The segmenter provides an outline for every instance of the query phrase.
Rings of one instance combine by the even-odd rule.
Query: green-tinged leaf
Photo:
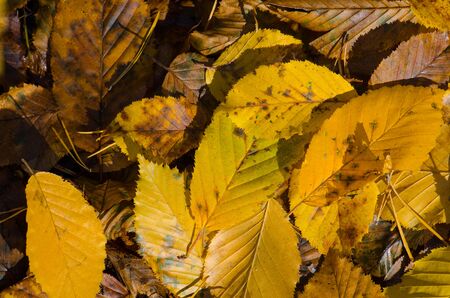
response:
[[[317,298],[332,297],[346,298],[361,297],[374,297],[378,298],[385,297],[381,291],[380,286],[375,284],[368,275],[364,275],[361,268],[353,265],[348,259],[339,257],[335,252],[327,255],[318,273],[316,273],[306,286],[304,292],[299,297]]]
[[[227,115],[237,126],[242,128],[250,135],[266,138],[285,138],[303,132],[303,125],[310,120],[311,114],[314,108],[319,106],[323,101],[333,98],[341,94],[349,93],[353,94],[354,90],[352,86],[340,76],[321,66],[316,65],[308,61],[293,61],[288,63],[259,67],[254,74],[249,74],[237,82],[228,94],[226,102],[219,107],[218,111]],[[307,128],[313,131],[314,128]]]
[[[437,223],[445,223],[449,221],[450,215],[450,189],[448,181],[449,177],[448,173],[442,176],[438,173],[424,172],[413,172],[403,171],[393,175],[391,179],[392,186],[396,191],[401,199],[398,198],[394,191],[390,191],[399,221],[404,226],[408,228],[425,228],[417,218],[417,216],[402,203],[402,199],[423,218],[428,224],[433,225]],[[382,216],[385,220],[394,220],[390,209],[386,207],[383,211]],[[384,181],[379,181],[379,187],[386,192],[390,192]]]
[[[295,212],[296,218],[296,225],[301,230],[302,234],[320,253],[325,254],[333,247],[348,255],[351,253],[351,249],[362,239],[364,234],[368,232],[374,213],[377,200],[378,190],[376,183],[369,183],[353,198],[348,197],[333,202],[331,205],[323,207],[315,207],[304,204],[300,205]]]
[[[319,1],[297,0],[288,1],[280,0],[270,0],[266,2],[281,16],[298,23],[305,28],[316,31],[328,32],[313,40],[310,44],[323,54],[331,58],[339,58],[348,57],[348,53],[358,38],[371,30],[383,25],[392,23],[396,21],[406,22],[414,20],[414,16],[407,1],[352,0],[325,0]]]
[[[353,190],[357,189],[368,182],[373,180],[381,174],[386,163],[388,170],[418,170],[427,157],[428,152],[432,149],[439,134],[442,124],[440,105],[443,91],[439,89],[407,86],[395,86],[397,87],[379,89],[353,99],[343,107],[339,109],[326,121],[312,139],[301,168],[293,171],[290,190],[291,203],[294,210],[303,202],[317,206],[324,206]]]
[[[80,191],[68,182],[56,175],[44,172],[38,172],[30,178],[26,188],[27,204],[27,221],[28,225],[27,238],[27,247],[26,252],[30,262],[30,269],[45,292],[51,297],[94,297],[99,290],[106,255],[105,248],[106,241],[101,224],[97,217],[93,208],[87,204]]]
[[[250,218],[234,226],[220,231],[212,240],[205,261],[205,271],[206,283],[216,297],[293,297],[295,285],[299,277],[299,268],[301,261],[297,246],[297,237],[285,213],[279,204],[273,200],[268,200],[261,211]]]
[[[386,292],[387,296],[392,298],[415,297],[450,297],[450,250],[449,246],[444,248],[433,249],[429,255],[415,262],[413,269],[402,277],[402,283],[387,288]]]
[[[188,257],[183,257],[190,243],[194,228],[194,221],[191,217],[187,206],[184,191],[184,178],[176,170],[172,170],[166,166],[161,166],[148,161],[139,156],[140,172],[140,177],[137,184],[137,190],[135,200],[135,226],[138,242],[141,248],[140,252],[150,264],[153,270],[167,287],[175,293],[194,282],[199,277],[202,270],[201,249],[198,244],[191,251]],[[183,294],[192,293],[198,287],[194,286],[186,290]]]
[[[257,139],[245,134],[242,129],[237,127],[225,115],[217,114],[207,129],[195,156],[195,167],[190,189],[191,193],[191,209],[198,228],[205,228],[209,232],[229,227],[260,212],[267,200],[275,195],[279,187],[285,180],[277,160],[277,142]]]
[[[226,49],[206,72],[206,81],[212,94],[220,101],[224,101],[227,94],[234,84],[241,78],[261,65],[267,65],[282,61],[289,52],[296,47],[301,49],[301,41],[289,35],[284,34],[277,30],[262,29],[245,34],[234,43]]]
[[[138,154],[142,154],[147,158],[158,162],[163,161],[168,163],[184,154],[195,146],[197,138],[185,138],[188,134],[186,130],[193,120],[198,106],[188,103],[184,97],[178,99],[171,97],[161,97],[157,96],[152,99],[145,98],[139,101],[133,103],[125,108],[121,112],[110,125],[107,134],[111,134],[114,141],[127,156],[133,161],[137,159]]]

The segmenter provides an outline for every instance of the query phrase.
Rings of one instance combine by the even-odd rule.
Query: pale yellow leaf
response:
[[[97,217],[93,208],[87,204],[80,191],[57,175],[45,172],[38,172],[29,179],[26,189],[27,205],[27,214],[26,218],[28,224],[26,252],[30,262],[30,269],[45,292],[51,297],[94,297],[99,290],[106,255],[105,248],[106,241],[101,224]]]

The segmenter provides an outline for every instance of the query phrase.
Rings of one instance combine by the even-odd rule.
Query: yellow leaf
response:
[[[220,231],[212,240],[205,261],[205,275],[207,285],[211,287],[212,293],[218,297],[289,297],[293,296],[296,283],[299,277],[299,268],[301,260],[297,247],[297,237],[285,213],[279,204],[274,200],[270,200],[264,204],[263,209],[252,217],[234,226]]]
[[[282,61],[292,47],[287,46],[292,46],[301,47],[301,41],[289,35],[283,34],[277,30],[262,29],[245,34],[223,52],[210,68],[206,70],[206,81],[212,94],[220,101],[224,101],[228,92],[237,81],[245,75],[249,73],[259,66]]]
[[[238,128],[225,115],[217,114],[207,129],[195,156],[195,167],[191,184],[191,209],[198,228],[207,228],[208,232],[225,228],[233,225],[260,212],[265,202],[273,196],[279,186],[283,183],[285,179],[279,168],[277,160],[277,141],[260,140],[247,136],[242,129]]]
[[[24,279],[18,283],[4,290],[0,294],[0,298],[46,298],[49,296],[42,291],[41,287],[36,281],[35,277],[29,277]]]
[[[106,241],[101,224],[96,215],[94,210],[84,199],[80,191],[57,175],[45,172],[38,172],[29,179],[26,189],[27,205],[27,214],[26,218],[28,224],[26,253],[30,262],[30,269],[45,292],[51,297],[94,297],[99,290],[106,255],[105,248]]]
[[[63,107],[61,115],[71,130],[81,130],[86,131],[103,129],[121,109],[124,105],[143,96],[146,90],[140,85],[142,81],[138,77],[149,73],[148,68],[143,71],[136,73],[132,79],[128,79],[124,84],[117,84],[127,66],[133,63],[140,52],[144,37],[151,26],[152,21],[149,15],[149,6],[144,0],[129,0],[125,1],[117,0],[107,1],[87,0],[82,2],[74,0],[66,0],[63,5],[58,5],[51,37],[51,68],[54,82],[53,93],[58,104]],[[77,146],[88,151],[92,151],[98,148],[92,135],[82,135],[74,133],[73,137]]]
[[[110,125],[107,134],[111,134],[114,140],[123,152],[128,156],[130,160],[136,160],[138,154],[143,154],[147,158],[158,162],[163,161],[167,163],[172,161],[193,148],[196,138],[192,138],[188,141],[185,141],[187,133],[186,130],[191,123],[197,111],[197,106],[192,104],[188,103],[184,97],[178,99],[171,97],[161,97],[157,96],[152,99],[145,98],[126,107],[121,112]]]
[[[379,192],[376,183],[369,183],[353,198],[348,197],[333,202],[331,205],[322,207],[313,207],[302,203],[295,211],[297,225],[306,239],[323,254],[326,254],[331,247],[341,250],[346,254],[349,255],[352,249],[362,238],[364,234],[368,232],[369,226],[372,221]]]
[[[412,10],[421,24],[426,26],[440,29],[442,31],[450,31],[450,0],[409,0]]]
[[[353,93],[354,89],[345,79],[329,70],[325,67],[316,65],[308,61],[294,61],[283,64],[259,67],[254,74],[249,74],[239,81],[228,94],[226,102],[219,107],[218,111],[227,114],[237,126],[242,128],[250,135],[266,138],[285,138],[303,132],[302,125],[310,119],[312,110],[324,101],[345,93]]]
[[[331,58],[338,58],[349,57],[348,53],[358,38],[370,31],[380,26],[398,21],[405,22],[414,20],[414,16],[411,11],[407,1],[352,0],[341,1],[333,0],[312,1],[306,0],[297,0],[290,3],[283,0],[271,0],[269,7],[274,8],[278,14],[295,22],[306,28],[316,31],[329,31],[314,40],[310,44],[323,54]]]
[[[313,276],[309,281],[305,288],[305,291],[298,297],[319,298],[337,297],[342,298],[365,297],[378,298],[385,297],[381,291],[381,287],[373,283],[370,276],[364,275],[361,268],[354,266],[348,259],[339,257],[336,253],[329,253],[321,266],[320,271]]]
[[[450,161],[449,163],[450,153],[450,125],[446,124],[441,128],[441,132],[439,136],[436,141],[436,145],[429,154],[429,159],[422,165],[421,170],[429,171],[434,172],[449,172],[449,167]]]
[[[391,159],[393,170],[418,170],[427,157],[428,152],[433,148],[442,124],[440,106],[443,91],[439,89],[407,86],[396,86],[391,88],[383,88],[355,98],[338,110],[326,121],[312,139],[301,168],[293,171],[291,180],[290,193],[291,202],[294,210],[301,202],[317,206],[323,206],[374,179],[382,172],[386,155]]]
[[[135,225],[138,241],[141,247],[140,252],[149,263],[154,271],[171,291],[176,292],[195,281],[199,276],[202,269],[201,250],[198,246],[190,252],[187,258],[180,257],[185,255],[193,233],[194,222],[189,213],[184,192],[184,179],[176,170],[172,170],[166,166],[161,166],[150,162],[139,156],[140,171],[140,177],[137,184],[137,190],[135,200]],[[195,286],[182,293],[189,294],[196,290]]]
[[[415,297],[450,297],[450,247],[446,247],[436,249],[435,249],[427,256],[415,262],[413,269],[402,277],[402,281],[400,284],[387,288],[386,291],[387,296],[392,298]]]
[[[438,173],[426,172],[415,172],[403,171],[393,175],[391,179],[393,186],[401,198],[413,209],[422,216],[427,223],[431,225],[448,222],[450,215],[450,202],[447,200],[450,196],[450,188],[448,183],[449,173],[441,177]],[[391,192],[394,204],[400,223],[407,228],[424,228],[413,212],[408,209],[401,201],[394,192]],[[382,218],[389,220],[394,220],[389,207],[383,209]],[[386,187],[386,183],[380,180],[379,186],[383,191]]]

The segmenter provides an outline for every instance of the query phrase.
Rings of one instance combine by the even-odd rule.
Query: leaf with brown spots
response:
[[[60,127],[57,116],[59,110],[53,99],[51,93],[47,90],[39,86],[25,84],[21,87],[11,88],[8,92],[0,96],[0,125],[1,145],[8,149],[1,154],[0,161],[0,166],[4,166],[15,163],[19,163],[22,158],[26,160],[33,168],[43,170],[51,168],[64,154],[64,150],[58,141],[51,128],[54,127],[59,131]],[[28,142],[32,142],[33,146],[30,146]]]
[[[418,21],[425,26],[430,27],[437,28],[442,31],[450,31],[450,1],[446,0],[408,0],[411,4],[412,10],[417,17]]]
[[[105,135],[110,135],[114,141],[126,155],[127,154],[130,160],[136,160],[138,154],[142,154],[149,159],[159,162],[163,161],[168,163],[179,157],[197,145],[197,138],[193,136],[199,133],[194,131],[194,135],[190,135],[189,126],[195,117],[198,106],[188,103],[184,97],[178,99],[171,97],[161,97],[157,96],[152,99],[145,98],[130,105],[123,110],[110,125]]]
[[[325,0],[319,1],[297,0],[286,1],[282,0],[270,0],[265,3],[280,15],[309,29],[326,33],[315,39],[310,44],[323,54],[331,58],[341,58],[348,57],[348,53],[358,38],[371,30],[376,28],[384,24],[388,24],[398,21],[405,22],[414,20],[414,16],[407,1],[369,0]]]
[[[297,133],[303,134],[303,125],[310,121],[312,111],[326,100],[337,97],[340,99],[354,93],[354,89],[345,79],[322,66],[319,66],[308,61],[290,61],[292,62],[260,67],[237,82],[227,96],[226,102],[219,106],[218,111],[227,115],[238,126],[242,128],[250,135],[265,138],[287,138]],[[313,125],[308,130],[315,130]]]
[[[372,182],[363,187],[355,197],[346,197],[338,201],[334,201],[331,205],[323,207],[313,207],[302,203],[296,210],[296,225],[301,231],[303,236],[322,254],[326,254],[331,247],[341,250],[345,255],[350,255],[352,249],[362,238],[364,234],[368,232],[370,223],[371,223],[377,202],[377,196],[379,192],[376,184]]]
[[[400,44],[398,48],[388,57],[382,61],[372,75],[369,84],[374,85],[389,82],[417,78],[426,78],[440,84],[447,82],[450,78],[450,40],[447,32],[433,32],[420,34]]]
[[[406,86],[396,86],[391,88],[383,88],[355,98],[334,113],[322,126],[312,139],[301,168],[293,171],[290,187],[290,200],[294,211],[300,204],[304,203],[314,206],[325,206],[346,194],[377,178],[382,173],[386,157],[392,161],[392,170],[418,170],[432,148],[443,124],[440,111],[443,89]]]
[[[72,131],[89,131],[103,129],[126,104],[143,96],[146,89],[137,74],[132,78],[128,75],[125,82],[117,83],[127,66],[131,64],[137,56],[143,42],[142,38],[147,34],[152,22],[149,13],[150,8],[144,0],[130,0],[126,1],[112,0],[86,0],[80,1],[70,0],[59,3],[54,21],[54,28],[51,39],[51,68],[54,81],[53,90],[57,103],[62,107],[62,117]],[[97,149],[95,138],[90,135],[72,134],[77,146],[88,151]],[[148,67],[144,73],[149,74]]]

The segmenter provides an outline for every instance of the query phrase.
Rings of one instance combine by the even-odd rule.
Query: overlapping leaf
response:
[[[325,121],[318,133],[314,135],[307,152],[301,168],[292,173],[290,194],[291,202],[294,209],[302,202],[317,206],[324,206],[351,190],[356,190],[367,182],[376,178],[383,170],[386,157],[393,170],[418,170],[427,157],[428,152],[433,148],[442,124],[440,107],[443,91],[433,88],[398,86],[391,88],[382,88],[353,99],[343,107],[336,111],[329,119]]]
[[[54,83],[53,90],[56,100],[63,108],[63,116],[72,130],[94,130],[103,129],[106,124],[111,121],[124,105],[143,96],[145,91],[145,86],[136,86],[137,78],[128,79],[125,85],[121,86],[117,84],[127,66],[134,62],[140,53],[143,42],[141,36],[145,36],[151,25],[148,6],[144,0],[130,0],[126,1],[112,0],[97,1],[93,0],[84,1],[81,6],[79,1],[69,0],[58,6],[54,22],[54,28],[51,39],[51,65]],[[75,142],[80,148],[90,151],[97,149],[95,139],[88,135],[74,134]],[[145,73],[149,73],[148,68]]]
[[[197,106],[193,104],[188,103],[184,97],[178,99],[171,97],[161,97],[157,96],[152,99],[145,98],[126,107],[122,111],[110,125],[107,134],[111,134],[114,141],[129,158],[131,160],[136,160],[138,154],[142,154],[152,160],[169,162],[191,149],[195,144],[196,138],[186,138],[187,133],[186,130],[193,120],[197,110]]]
[[[439,174],[430,172],[403,172],[405,171],[394,174],[391,179],[392,185],[400,197],[399,199],[393,191],[391,193],[398,218],[402,225],[409,228],[424,228],[412,211],[402,203],[402,199],[423,218],[428,224],[433,225],[437,223],[444,223],[449,221],[450,215],[450,203],[448,199],[450,196],[450,189],[448,186],[449,173],[441,177]],[[386,207],[382,215],[384,219],[393,220],[390,210]],[[385,183],[380,182],[380,188],[386,188]],[[436,178],[444,181],[437,181]]]
[[[447,31],[450,30],[449,20],[450,18],[450,2],[447,0],[407,0],[411,3],[412,9],[417,18],[420,23],[428,27],[432,27],[437,28],[443,31]]]
[[[298,297],[316,298],[331,297],[347,298],[356,297],[376,297],[378,298],[385,297],[381,291],[380,286],[374,284],[369,275],[363,275],[361,268],[354,266],[349,260],[340,257],[335,253],[330,253],[326,258],[320,269],[307,284],[304,293]]]
[[[246,34],[240,37],[237,41],[227,48],[206,72],[206,82],[213,95],[220,101],[224,101],[227,94],[234,84],[241,78],[261,65],[269,65],[274,63],[283,61],[286,55],[295,48],[301,48],[301,41],[289,35],[283,34],[277,30],[261,29]]]
[[[437,83],[444,83],[450,79],[450,41],[448,33],[438,32],[419,34],[400,44],[398,48],[388,57],[382,61],[372,75],[369,84],[375,85],[387,82],[410,79],[419,77],[429,79]]]
[[[189,245],[194,229],[194,221],[191,217],[187,206],[184,191],[184,179],[177,171],[149,162],[140,156],[140,178],[138,182],[135,200],[135,226],[138,237],[137,239],[141,247],[140,252],[150,264],[154,272],[159,275],[161,280],[170,290],[177,292],[194,282],[199,277],[202,270],[201,248],[197,245],[191,250],[189,256],[183,258]],[[188,294],[196,290],[195,285],[182,293]]]
[[[446,125],[441,128],[441,133],[436,141],[436,145],[429,154],[429,159],[422,165],[421,170],[429,171],[434,172],[449,172],[449,168],[450,164],[449,160],[450,156],[450,125]]]
[[[42,298],[46,298],[49,296],[42,291],[41,287],[36,281],[35,277],[29,277],[24,279],[18,283],[6,289],[1,292],[1,298],[14,298],[23,297]]]
[[[450,248],[446,247],[442,248],[434,249],[429,255],[415,262],[412,270],[402,277],[402,282],[399,284],[392,287],[388,287],[386,292],[388,296],[392,298],[403,297],[448,297],[450,294]]]
[[[279,187],[285,180],[281,170],[283,166],[278,164],[277,157],[277,141],[256,139],[245,134],[242,129],[237,127],[225,115],[217,114],[207,129],[195,156],[195,167],[190,189],[191,195],[191,209],[198,228],[206,228],[208,232],[226,228],[236,224],[247,218],[251,217],[262,210],[264,204],[269,198],[273,197]]]
[[[326,254],[331,247],[337,248],[347,254],[349,254],[351,250],[369,229],[369,225],[372,220],[377,200],[378,189],[375,183],[369,183],[360,193],[353,198],[346,198],[333,202],[331,205],[323,207],[313,207],[302,203],[296,210],[296,224],[300,229],[304,237],[321,253]]]
[[[299,276],[298,271],[301,261],[297,246],[297,237],[287,218],[286,214],[275,200],[270,200],[265,203],[261,211],[250,218],[234,226],[220,231],[213,239],[209,247],[209,251],[205,261],[205,270],[206,282],[216,297],[289,297],[293,296],[295,285]]]
[[[2,144],[8,148],[7,152],[4,152],[0,158],[0,167],[14,163],[19,163],[22,158],[26,159],[34,168],[41,169],[48,169],[54,165],[60,157],[64,154],[64,150],[59,143],[51,128],[53,127],[60,131],[57,116],[58,108],[53,99],[50,92],[42,87],[28,84],[25,84],[21,87],[11,88],[8,92],[0,96],[0,113]],[[34,145],[32,146],[22,141],[25,138]]]
[[[218,108],[218,112],[227,114],[237,126],[242,128],[249,134],[267,138],[277,138],[288,137],[294,134],[303,132],[302,125],[309,120],[313,109],[318,106],[324,101],[346,93],[352,93],[353,89],[351,85],[341,77],[324,67],[316,65],[308,61],[293,61],[285,64],[258,67],[254,74],[249,74],[239,81],[228,94],[226,102]]]
[[[290,1],[276,0],[265,1],[270,7],[277,8],[276,12],[280,15],[293,21],[297,22],[302,26],[315,31],[329,31],[309,43],[323,54],[333,58],[342,58],[349,51],[360,36],[379,26],[397,21],[410,21],[414,20],[414,16],[410,9],[409,3],[405,1],[391,1],[385,0],[381,1],[373,0],[325,0],[319,1],[297,0]]]
[[[28,225],[27,238],[27,255],[30,261],[30,268],[43,290],[51,297],[93,297],[99,290],[106,255],[105,248],[106,241],[101,224],[91,206],[87,204],[82,195],[76,188],[56,175],[45,172],[38,172],[30,178],[26,188],[27,204],[27,221]]]

